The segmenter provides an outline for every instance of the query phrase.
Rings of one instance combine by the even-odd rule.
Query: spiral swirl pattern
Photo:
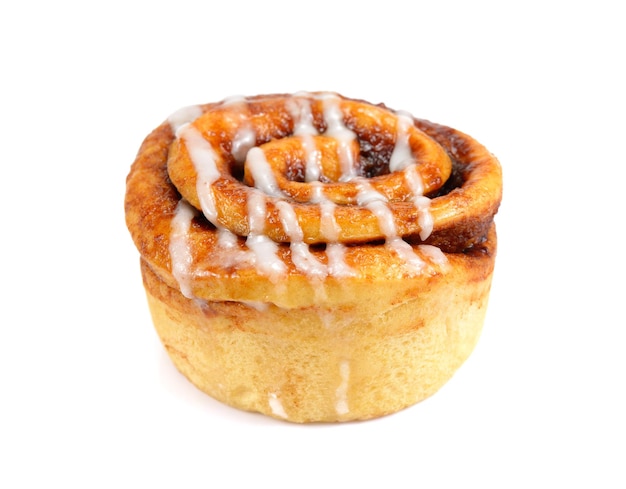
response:
[[[139,248],[155,268],[169,269],[188,296],[192,286],[184,283],[190,267],[216,248],[233,250],[226,267],[252,263],[260,273],[274,278],[287,271],[287,260],[303,273],[316,278],[354,274],[354,268],[343,259],[346,247],[381,244],[418,272],[423,266],[423,256],[442,264],[446,253],[463,253],[484,241],[501,200],[501,176],[499,163],[484,147],[465,134],[382,106],[348,98],[332,93],[302,93],[291,95],[273,95],[231,98],[215,104],[189,107],[175,113],[147,139],[129,179],[126,204],[129,227],[140,226],[149,233],[133,234]],[[148,187],[157,198],[148,203],[144,197]],[[321,258],[317,245],[325,246],[325,258]],[[158,240],[168,242],[166,256]]]
[[[451,160],[442,147],[414,126],[408,116],[395,114],[385,109],[329,94],[307,96],[274,96],[257,99],[228,101],[210,109],[192,123],[179,129],[168,163],[170,177],[185,199],[201,210],[214,225],[225,228],[239,235],[264,234],[278,242],[303,241],[308,244],[335,241],[343,243],[365,242],[394,236],[429,235],[431,230],[421,217],[428,203],[422,195],[438,190],[451,174]],[[265,221],[263,229],[253,228],[255,211],[249,203],[263,198],[266,214],[258,220]],[[333,211],[325,214],[322,210],[331,206]]]

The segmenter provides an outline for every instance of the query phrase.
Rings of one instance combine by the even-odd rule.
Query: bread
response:
[[[196,387],[228,405],[294,422],[330,422],[372,418],[396,412],[432,395],[449,379],[471,353],[479,337],[486,311],[496,251],[495,215],[501,200],[502,185],[500,163],[484,147],[464,133],[383,107],[329,92],[230,98],[217,103],[186,108],[173,115],[146,138],[128,175],[125,205],[127,225],[138,251],[148,303],[156,330],[174,364]]]

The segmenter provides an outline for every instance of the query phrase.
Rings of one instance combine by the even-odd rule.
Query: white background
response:
[[[624,312],[626,271],[623,240],[626,87],[624,18],[616,1],[436,2],[240,2],[6,2],[0,7],[1,105],[2,312],[0,335],[0,487],[387,487],[626,487]],[[325,89],[387,105],[470,133],[500,158],[505,173],[504,200],[498,217],[499,253],[487,321],[478,348],[454,378],[437,395],[399,414],[371,422],[300,427],[227,408],[194,390],[171,366],[152,329],[138,268],[138,255],[125,228],[123,208],[126,175],[143,138],[175,109],[189,104],[216,101],[231,95],[297,91]]]

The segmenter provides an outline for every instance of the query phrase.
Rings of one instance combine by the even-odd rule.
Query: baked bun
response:
[[[327,422],[374,418],[401,410],[435,393],[469,356],[479,338],[486,311],[496,251],[496,235],[493,219],[500,203],[502,187],[500,164],[484,147],[464,133],[390,109],[327,92],[230,98],[218,103],[189,107],[175,113],[146,138],[128,175],[125,205],[127,225],[140,254],[143,280],[155,328],[175,366],[198,388],[228,405],[294,422]]]

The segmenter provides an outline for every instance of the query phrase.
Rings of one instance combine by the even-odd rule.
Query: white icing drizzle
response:
[[[317,149],[314,138],[310,135],[303,135],[301,138],[302,145],[305,152],[306,163],[305,166],[305,182],[314,182],[319,181],[323,174],[322,169],[321,156],[321,152]]]
[[[273,281],[280,277],[286,270],[286,265],[278,256],[278,244],[265,235],[266,205],[265,196],[257,190],[253,190],[248,194],[247,206],[249,225],[250,230],[249,235],[246,240],[246,246],[254,253],[257,270],[269,276]]]
[[[373,202],[387,202],[386,197],[372,187],[368,181],[364,179],[359,179],[358,186],[359,190],[356,198],[358,206],[366,206]]]
[[[273,174],[270,166],[266,159],[263,149],[256,147],[249,149],[247,154],[246,165],[250,171],[254,180],[255,187],[267,195],[274,197],[285,197],[283,193],[278,186]]]
[[[411,190],[413,197],[413,203],[418,211],[418,223],[420,227],[420,231],[419,235],[422,240],[426,240],[432,232],[434,225],[434,220],[430,211],[430,199],[423,195],[423,185],[421,177],[415,165],[409,165],[404,171],[405,180]]]
[[[382,232],[388,240],[396,239],[396,228],[393,215],[386,202],[382,200],[373,200],[364,205],[365,207],[371,211],[377,218]]]
[[[418,196],[414,198],[414,204],[419,211],[418,222],[420,229],[419,235],[422,240],[426,240],[431,234],[434,227],[434,219],[430,211],[430,206],[431,200],[424,196]]]
[[[324,94],[319,97],[323,100],[324,110],[324,117],[327,127],[324,135],[335,138],[338,142],[338,154],[342,170],[342,175],[339,180],[342,181],[348,181],[354,179],[357,175],[356,167],[351,148],[351,144],[357,137],[356,133],[345,126],[343,119],[344,117],[339,104],[340,99],[335,94]]]
[[[192,162],[197,175],[196,189],[203,213],[208,220],[217,227],[217,212],[212,188],[212,184],[218,179],[220,175],[216,164],[217,156],[211,145],[202,135],[197,129],[190,125],[186,125],[180,129],[179,134],[180,139],[185,143]]]
[[[232,125],[235,132],[231,142],[231,154],[237,163],[243,163],[249,150],[256,145],[256,132],[254,128],[250,123],[248,116],[247,108],[248,98],[241,95],[235,95],[225,99],[221,102],[221,106],[231,108],[231,110],[224,115],[225,119]]]
[[[328,243],[326,247],[326,253],[328,260],[328,274],[335,277],[346,277],[355,276],[356,272],[345,262],[345,246],[340,243]]]
[[[284,419],[289,419],[280,400],[277,393],[270,393],[268,396],[268,402],[271,410],[274,415]]]
[[[341,381],[335,392],[336,399],[335,404],[335,409],[338,415],[348,414],[349,410],[347,395],[349,385],[350,367],[348,360],[342,360],[339,364],[339,372]]]
[[[313,123],[313,119],[310,102],[308,98],[299,97],[292,100],[287,106],[294,120],[293,127],[293,135],[300,138],[305,155],[305,181],[310,182],[319,181],[322,174],[321,157],[321,152],[317,150],[313,136],[320,135]]]
[[[169,248],[171,263],[172,274],[177,281],[181,292],[186,298],[194,298],[191,287],[191,282],[192,274],[190,270],[193,259],[190,246],[187,238],[192,220],[196,213],[195,209],[184,200],[180,200],[177,205],[171,224]]]
[[[246,164],[250,171],[254,180],[255,188],[248,193],[247,204],[247,209],[249,225],[249,235],[246,240],[246,246],[255,254],[255,262],[257,270],[268,276],[274,281],[286,272],[286,264],[278,257],[278,244],[265,235],[266,211],[266,195],[277,197],[283,197],[282,193],[278,186],[262,149],[255,147],[249,150],[247,155]]]
[[[419,250],[430,259],[430,261],[437,265],[442,266],[446,265],[448,261],[444,253],[437,246],[423,244],[418,246]]]
[[[250,235],[246,240],[246,246],[255,254],[255,264],[258,271],[263,274],[268,275],[273,282],[278,279],[286,272],[286,265],[278,256],[278,245],[268,237],[262,234]]]
[[[405,263],[414,272],[421,272],[425,265],[424,262],[414,251],[411,245],[405,241],[400,237],[393,237],[395,238],[388,239],[386,243]]]
[[[409,138],[408,129],[412,126],[413,122],[411,118],[408,114],[401,112],[397,112],[397,133],[393,151],[390,158],[389,167],[390,172],[400,171],[415,162],[409,143]]]
[[[217,227],[218,239],[218,244],[221,248],[228,249],[235,249],[238,243],[238,236],[228,229],[223,227]]]
[[[256,133],[253,127],[247,124],[243,124],[237,131],[233,139],[231,147],[231,153],[237,163],[241,163],[245,161],[247,155],[250,149],[256,145]]]
[[[325,241],[333,243],[338,241],[340,233],[340,229],[335,219],[334,214],[336,206],[334,203],[328,200],[325,200],[319,203],[320,211],[320,231],[324,237]]]
[[[378,219],[381,230],[386,237],[386,245],[396,253],[405,263],[405,264],[415,272],[421,271],[424,267],[424,263],[414,251],[412,247],[400,237],[396,233],[396,227],[393,221],[393,216],[389,208],[385,202],[379,201],[372,201],[366,206]]]
[[[293,134],[296,136],[311,135],[317,135],[319,134],[313,123],[313,118],[311,109],[310,100],[306,97],[293,98],[293,103],[288,103],[288,108],[294,120],[293,127]]]
[[[276,205],[278,209],[281,222],[284,231],[290,239],[290,242],[302,242],[304,237],[303,233],[292,205],[285,201],[279,201]]]
[[[413,124],[413,120],[411,115],[401,111],[396,112],[397,118],[397,134],[393,152],[390,159],[389,168],[391,172],[400,171],[404,171],[405,180],[411,190],[413,197],[413,202],[418,211],[418,223],[420,226],[420,237],[423,241],[428,238],[432,232],[434,222],[429,209],[431,200],[423,195],[423,182],[415,164],[415,159],[412,153],[409,142],[409,129]]]
[[[311,252],[307,244],[303,242],[304,236],[293,207],[288,203],[280,200],[277,204],[282,225],[285,232],[289,236],[292,260],[297,269],[312,278],[323,279],[329,274],[327,268],[323,263],[319,262]]]
[[[320,209],[320,231],[326,242],[334,242],[338,241],[340,233],[340,228],[335,220],[334,213],[336,206],[333,202],[326,198],[323,192],[323,187],[321,183],[317,182],[312,182],[312,194],[310,202],[319,205]]]
[[[397,231],[393,215],[387,204],[387,199],[381,194],[372,188],[369,183],[364,180],[359,183],[359,192],[357,195],[357,203],[364,206],[374,214],[378,220],[381,231],[386,236],[386,245],[391,249],[404,261],[407,266],[415,272],[421,271],[424,267],[424,263],[414,251],[410,245],[397,235]]]
[[[181,127],[193,121],[202,115],[202,108],[197,105],[193,105],[185,107],[179,109],[169,116],[167,120],[170,125],[172,132],[176,135]]]
[[[232,95],[222,100],[221,105],[223,106],[227,106],[247,103],[247,97],[243,95],[239,94],[235,94],[237,95]]]
[[[337,242],[339,238],[340,229],[334,217],[334,213],[336,205],[325,197],[323,193],[323,185],[319,183],[312,183],[313,189],[311,202],[319,204],[320,210],[320,231],[322,235],[327,243],[326,249],[326,253],[328,261],[328,274],[335,277],[346,277],[355,275],[354,271],[345,261],[345,246]]]
[[[249,228],[249,235],[256,235],[263,234],[265,229],[266,209],[266,203],[265,196],[258,191],[253,190],[248,194],[247,205],[247,209]]]

